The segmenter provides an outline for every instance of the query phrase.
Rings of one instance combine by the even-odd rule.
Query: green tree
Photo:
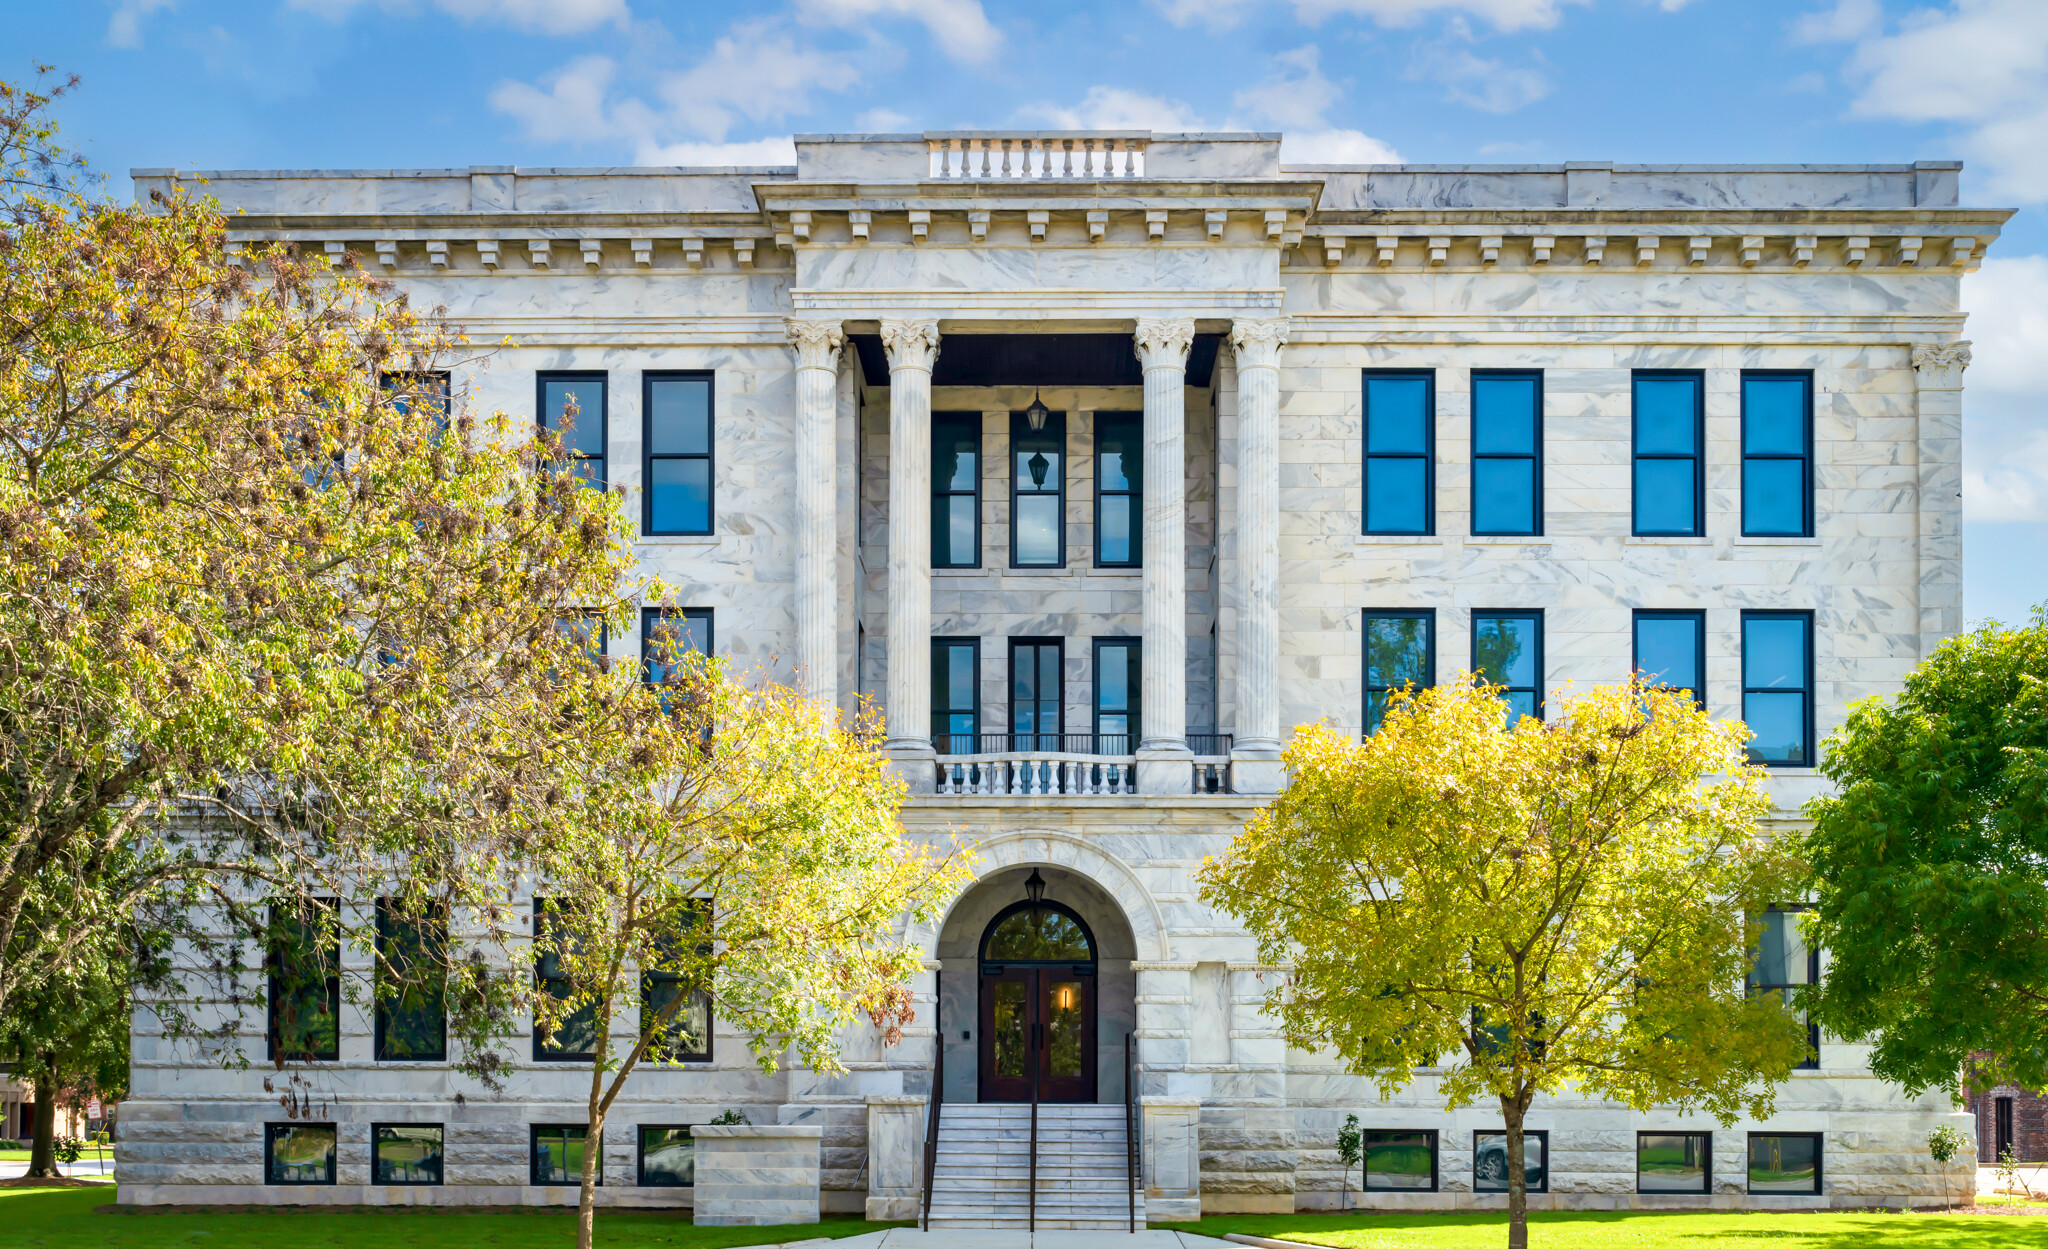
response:
[[[1635,1107],[1700,1107],[1724,1120],[1770,1114],[1775,1087],[1808,1052],[1803,1025],[1775,1001],[1746,996],[1743,975],[1757,931],[1744,917],[1793,895],[1801,876],[1795,857],[1758,827],[1771,808],[1758,771],[1744,763],[1745,726],[1707,718],[1688,695],[1639,686],[1605,687],[1509,726],[1496,689],[1467,679],[1393,700],[1379,729],[1360,743],[1321,726],[1299,729],[1286,754],[1290,783],[1200,875],[1203,899],[1240,919],[1258,941],[1261,959],[1293,968],[1266,1000],[1292,1046],[1328,1050],[1390,1097],[1421,1067],[1440,1068],[1439,1089],[1451,1107],[1495,1099],[1505,1124],[1510,1247],[1527,1245],[1523,1120],[1535,1097],[1568,1087]]]
[[[1974,1053],[1988,1055],[1973,1066],[1972,1083],[2048,1089],[2048,614],[2038,608],[2026,627],[1987,626],[1946,642],[1908,678],[1896,698],[1862,700],[1828,742],[1821,768],[1836,792],[1810,803],[1814,910],[1808,915],[1814,939],[1835,952],[1812,1003],[1815,1019],[1839,1035],[1873,1039],[1872,1071],[1913,1091],[1939,1087],[1954,1092]]]
[[[1967,1143],[1960,1131],[1951,1124],[1941,1124],[1931,1131],[1928,1137],[1928,1143],[1931,1159],[1935,1162],[1943,1184],[1945,1210],[1950,1208],[1950,1165]]]
[[[0,1054],[10,1057],[14,1078],[32,1088],[36,1112],[32,1126],[29,1177],[57,1177],[56,1113],[60,1106],[79,1109],[94,1096],[111,1103],[126,1095],[129,1063],[130,983],[152,977],[151,962],[160,966],[160,952],[132,950],[125,931],[105,931],[78,945],[60,972],[14,995],[0,1019]]]

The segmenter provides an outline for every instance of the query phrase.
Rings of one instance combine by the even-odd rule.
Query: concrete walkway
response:
[[[1238,1249],[1222,1240],[1161,1229],[1141,1229],[1137,1232],[1056,1231],[1032,1232],[985,1229],[925,1232],[903,1227],[829,1242],[835,1249]]]
[[[88,1179],[111,1177],[114,1169],[113,1151],[108,1148],[103,1161],[96,1160],[89,1151],[75,1164],[59,1164],[58,1170],[66,1177]],[[19,1178],[27,1174],[29,1163],[22,1162],[0,1162],[0,1180]]]

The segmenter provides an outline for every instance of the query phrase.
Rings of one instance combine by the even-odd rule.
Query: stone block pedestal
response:
[[[1141,1124],[1145,1194],[1145,1214],[1148,1222],[1194,1221],[1201,1217],[1199,1141],[1200,1098],[1150,1096],[1141,1098]]]
[[[699,1225],[778,1225],[819,1222],[820,1213],[821,1147],[823,1128],[815,1126],[764,1125],[701,1126],[694,1127],[695,1159],[694,1222]]]
[[[927,1097],[911,1095],[871,1095],[866,1098],[869,1184],[864,1215],[870,1221],[917,1220],[921,1211],[924,1132],[927,1112]]]

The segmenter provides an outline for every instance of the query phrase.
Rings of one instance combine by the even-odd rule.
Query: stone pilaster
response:
[[[1235,321],[1230,337],[1235,356],[1238,387],[1238,479],[1236,525],[1239,581],[1235,735],[1232,756],[1232,786],[1238,793],[1275,793],[1282,783],[1278,690],[1279,574],[1279,356],[1289,328],[1286,318]]]
[[[1972,360],[1969,342],[1913,345],[1910,359],[1916,374],[1918,446],[1918,544],[1920,658],[1924,661],[1941,642],[1962,629],[1960,495],[1962,486],[1960,452],[1963,373]]]
[[[928,792],[935,786],[934,754],[930,739],[930,635],[931,371],[939,350],[938,326],[934,320],[905,321],[884,319],[880,332],[890,365],[890,398],[887,682],[885,704],[888,755],[913,792]]]
[[[794,514],[797,544],[794,595],[798,681],[815,696],[835,702],[839,675],[837,639],[838,629],[836,467],[837,370],[845,339],[838,322],[788,318],[785,329],[796,355],[795,396]]]
[[[911,1095],[871,1095],[866,1096],[867,1115],[868,1185],[864,1216],[871,1221],[914,1221],[920,1217],[923,1167],[922,1148],[927,1118],[927,1097]]]
[[[1137,781],[1140,793],[1187,793],[1192,789],[1191,755],[1186,744],[1185,368],[1194,332],[1193,319],[1140,319],[1136,329],[1136,350],[1144,370],[1144,407],[1142,638],[1142,735],[1138,750]]]

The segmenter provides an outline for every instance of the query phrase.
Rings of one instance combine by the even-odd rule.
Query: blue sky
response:
[[[1048,126],[1271,129],[1287,133],[1287,159],[1323,162],[1887,162],[1962,157],[1965,203],[2022,209],[1964,290],[1976,360],[1966,377],[1966,613],[2016,620],[2048,590],[2048,0],[1557,0],[1129,0],[1109,5],[989,0],[782,0],[743,4],[668,4],[639,0],[7,0],[11,78],[25,77],[34,58],[83,75],[84,88],[62,115],[69,133],[124,194],[129,167],[410,167],[477,164],[788,163],[790,132]]]

